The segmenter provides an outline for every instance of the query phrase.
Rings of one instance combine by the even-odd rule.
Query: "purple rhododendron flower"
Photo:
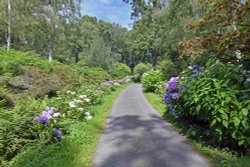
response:
[[[39,119],[41,124],[48,124],[48,120],[49,120],[46,116],[42,115],[42,117],[41,115]]]
[[[175,90],[177,87],[176,82],[168,82],[166,86],[166,90]]]
[[[45,111],[44,111],[41,116],[44,116],[48,118],[49,119],[53,118],[52,117],[50,113]]]
[[[194,65],[193,68],[193,73],[199,72],[198,71],[202,68],[200,66],[196,65]]]
[[[182,92],[185,90],[185,86],[183,86],[179,89],[181,93]]]
[[[55,117],[60,117],[61,115],[61,113],[57,112],[58,113],[54,113],[53,116],[53,117],[57,118]]]
[[[179,79],[179,77],[171,77],[169,81],[170,82],[177,82]]]
[[[52,113],[53,115],[53,112],[55,115],[55,117],[59,117],[61,114],[59,113],[55,113],[54,112],[54,108],[55,107],[46,107],[46,110],[42,112],[42,113],[38,118],[37,116],[32,119],[35,121],[40,121],[41,124],[48,124],[49,120],[49,119],[53,118]]]
[[[54,107],[47,107],[45,112],[46,112],[51,115],[54,113]]]
[[[200,68],[200,66],[196,65],[194,65],[193,68],[195,70],[199,70]]]
[[[53,128],[53,132],[55,133],[57,137],[61,137],[63,134],[61,131],[56,128]]]
[[[178,99],[179,97],[179,93],[172,93],[171,95],[172,99]]]
[[[32,119],[35,121],[39,121],[40,119],[40,117],[37,117],[37,116]]]
[[[166,104],[167,104],[171,103],[171,99],[165,92],[164,96],[164,100]]]

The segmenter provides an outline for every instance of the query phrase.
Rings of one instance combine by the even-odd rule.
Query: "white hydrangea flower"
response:
[[[76,106],[74,101],[70,101],[72,102],[69,102],[69,106],[72,108],[75,108]]]
[[[74,99],[75,102],[78,103],[82,103],[83,101],[78,99]]]
[[[92,119],[93,118],[90,114],[90,116],[85,116],[84,119],[88,121]]]
[[[71,94],[71,91],[68,91],[65,93],[70,94]]]
[[[84,99],[86,102],[90,102],[90,100],[91,99],[88,98]]]
[[[71,92],[71,95],[75,95],[77,93],[75,92]]]
[[[53,116],[54,118],[62,116],[61,115],[61,113],[57,112],[53,114]]]
[[[82,99],[87,98],[87,95],[81,95],[78,97]]]
[[[50,114],[46,114],[46,117],[49,119],[53,118]]]
[[[89,112],[85,112],[85,116],[90,116],[91,114]]]
[[[84,112],[84,108],[78,108],[78,110],[82,112],[83,110]]]

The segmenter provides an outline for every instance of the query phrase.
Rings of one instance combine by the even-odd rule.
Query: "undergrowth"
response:
[[[99,105],[91,107],[91,113],[93,113],[94,118],[90,121],[75,121],[70,128],[70,134],[60,141],[56,143],[48,145],[41,145],[38,147],[34,146],[19,154],[11,161],[10,166],[17,167],[56,167],[60,166],[67,167],[91,166],[92,161],[97,142],[101,133],[102,133],[105,122],[105,119],[112,106],[113,103],[116,98],[121,92],[124,89],[129,85],[127,84],[118,88],[117,91],[111,93],[103,98],[103,103]]]
[[[243,156],[236,154],[238,153],[233,152],[228,149],[223,149],[210,146],[205,143],[204,140],[200,140],[200,138],[194,138],[192,134],[195,131],[192,131],[192,127],[191,127],[186,123],[188,122],[178,121],[167,114],[165,104],[163,101],[163,97],[161,97],[153,93],[144,93],[144,94],[148,100],[155,109],[157,111],[168,121],[170,122],[172,126],[176,128],[179,132],[185,135],[193,146],[195,148],[211,162],[213,167],[248,167],[250,163],[250,156],[248,155]]]

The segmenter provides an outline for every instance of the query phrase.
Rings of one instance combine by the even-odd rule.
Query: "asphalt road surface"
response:
[[[111,112],[107,119],[106,126],[104,131],[101,137],[95,154],[95,158],[93,162],[93,167],[209,167],[207,161],[196,152],[185,139],[185,138],[174,129],[155,111],[142,94],[141,85],[132,85],[122,92],[114,104]]]

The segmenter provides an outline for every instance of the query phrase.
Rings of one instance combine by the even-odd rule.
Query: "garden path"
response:
[[[106,127],[101,137],[95,154],[95,158],[93,162],[93,167],[209,167],[209,165],[191,146],[182,135],[181,135],[152,108],[145,98],[141,90],[141,85],[136,84],[129,87],[120,94],[113,106],[112,111],[107,119]]]

